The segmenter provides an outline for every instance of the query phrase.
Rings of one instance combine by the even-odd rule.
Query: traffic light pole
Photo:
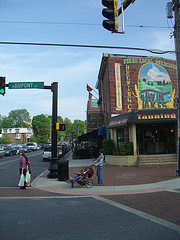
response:
[[[57,170],[57,162],[59,159],[57,155],[57,132],[56,128],[57,118],[57,109],[58,91],[58,82],[54,82],[50,85],[52,86],[44,86],[44,83],[38,84],[37,82],[34,87],[34,88],[38,88],[51,90],[53,94],[52,103],[52,128],[51,141],[52,145],[51,152],[51,156],[49,170],[50,172],[47,177],[50,178],[57,178],[58,175]],[[4,85],[5,85],[4,88],[7,87],[12,89],[33,88],[33,85],[27,87],[24,86],[28,84],[25,82],[21,82],[21,86],[12,86],[12,84],[13,83],[5,84],[5,80],[4,80],[3,81]],[[2,93],[4,96],[5,91]],[[34,82],[30,83],[33,84]],[[4,78],[3,76],[3,80]],[[65,130],[65,127],[64,128]]]
[[[49,178],[57,178],[58,174],[57,173],[57,161],[60,159],[57,156],[57,133],[56,129],[57,115],[57,110],[58,88],[58,82],[53,82],[51,85],[51,90],[53,94],[52,101],[52,126],[51,143],[52,143],[51,154],[50,165],[48,170],[50,171],[48,175],[46,176]]]

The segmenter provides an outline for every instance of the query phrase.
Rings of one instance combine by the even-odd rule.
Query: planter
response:
[[[114,150],[113,155],[120,155],[120,152],[119,151],[115,151]]]
[[[138,156],[130,155],[125,156],[117,155],[119,156],[113,155],[106,155],[105,158],[105,162],[110,165],[126,166],[127,167],[138,166],[137,157]]]

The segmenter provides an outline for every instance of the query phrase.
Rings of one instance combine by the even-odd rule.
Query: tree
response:
[[[0,139],[0,144],[8,144],[12,143],[12,139],[11,141],[10,135],[9,137],[7,134],[4,134]]]
[[[19,109],[17,110],[13,110],[9,113],[8,117],[12,123],[14,127],[25,127],[30,126],[26,123],[31,121],[29,113],[26,109]]]
[[[51,123],[50,119],[46,117],[44,117],[46,116],[42,114],[40,115],[34,116],[32,120],[32,126],[34,133],[35,137],[37,138],[39,142],[46,142],[50,140]]]
[[[0,127],[1,125],[1,128],[11,128],[15,127],[12,122],[12,120],[8,117],[4,116],[6,117],[2,117],[1,123]]]
[[[65,118],[63,123],[67,126],[66,127],[65,136],[66,140],[70,138],[72,138],[71,128],[72,129],[73,129],[73,125],[70,119],[66,118]]]
[[[74,120],[73,126],[73,130],[76,134],[76,138],[77,137],[84,134],[84,132],[86,129],[87,128],[85,122],[81,120]]]

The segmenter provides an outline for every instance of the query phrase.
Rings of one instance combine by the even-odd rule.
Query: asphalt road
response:
[[[47,194],[42,196],[37,194],[36,196],[30,194],[33,189],[21,190],[17,187],[19,174],[19,156],[13,156],[0,159],[0,189],[6,190],[10,193],[12,191],[20,191],[22,195],[18,195],[13,197],[9,193],[8,197],[0,197],[0,239],[7,240],[30,240],[34,239],[43,240],[77,240],[81,239],[92,240],[140,240],[180,240],[179,233],[169,228],[134,213],[128,211],[117,203],[112,203],[108,200],[102,197],[96,196],[89,197],[69,196],[55,194],[51,196]],[[32,173],[32,180],[42,173],[49,168],[49,162],[43,162],[42,157],[42,151],[28,153],[31,163]]]
[[[17,156],[5,156],[4,158],[0,158],[0,187],[17,187],[18,182],[19,178],[19,159],[20,159],[19,155],[15,155]],[[40,174],[49,168],[49,162],[43,162],[42,155],[42,150],[38,151],[36,151],[28,153],[27,154],[27,155],[31,162],[32,177],[32,181],[34,179]]]
[[[131,240],[129,239],[138,240],[179,240],[179,234],[165,227],[116,207],[95,198],[86,197],[82,198],[70,198],[53,198],[11,199],[0,199],[0,239],[7,240],[13,239],[14,240],[30,240],[34,239],[43,240],[77,240],[81,239],[94,240]]]

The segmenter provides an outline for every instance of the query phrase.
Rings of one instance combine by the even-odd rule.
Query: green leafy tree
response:
[[[12,123],[14,127],[25,127],[30,126],[26,123],[31,121],[29,113],[26,109],[19,109],[17,110],[13,110],[10,112],[9,113],[8,117]]]
[[[87,128],[85,122],[81,120],[74,120],[73,127],[73,132],[75,132],[77,137],[84,134],[84,132]]]
[[[45,117],[46,116],[42,114],[40,115],[34,116],[32,120],[32,127],[34,132],[34,136],[35,136],[37,140],[38,138],[38,142],[45,142],[50,141],[50,139],[51,123],[49,118]]]
[[[66,125],[65,137],[66,141],[67,139],[71,139],[72,137],[71,129],[73,129],[73,125],[70,119],[66,118],[65,118],[63,123]]]
[[[6,135],[8,134],[3,134],[2,138],[0,138],[0,144],[8,144],[12,143],[12,141],[10,137],[11,136]]]
[[[1,124],[1,128],[14,128],[15,127],[12,122],[12,120],[8,117],[4,116],[6,117],[2,117]]]

